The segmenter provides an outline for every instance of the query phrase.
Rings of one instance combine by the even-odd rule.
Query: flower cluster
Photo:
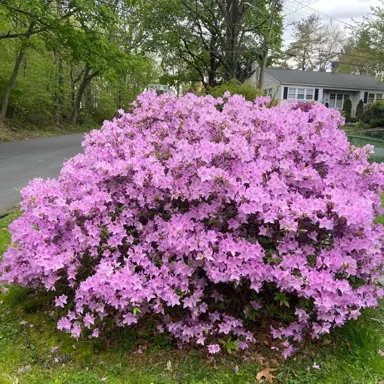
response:
[[[0,266],[1,282],[56,291],[55,306],[66,314],[59,320],[58,327],[76,337],[85,336],[96,337],[110,324],[119,327],[136,326],[150,317],[157,323],[156,332],[168,332],[181,342],[205,345],[211,354],[223,349],[244,349],[255,342],[255,331],[263,315],[273,316],[271,332],[286,357],[292,353],[306,331],[316,338],[351,319],[357,318],[363,308],[376,306],[384,291],[374,283],[382,272],[384,227],[375,224],[375,217],[381,213],[380,195],[384,184],[384,166],[368,162],[371,147],[359,148],[350,146],[344,132],[338,128],[344,123],[339,113],[319,105],[284,105],[268,109],[263,98],[249,103],[240,96],[225,95],[225,100],[189,94],[181,98],[144,92],[135,103],[132,112],[104,124],[101,130],[90,133],[83,142],[84,152],[65,163],[58,180],[35,180],[22,190],[22,216],[11,225],[13,245],[6,253]]]

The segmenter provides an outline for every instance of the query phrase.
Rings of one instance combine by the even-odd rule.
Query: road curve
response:
[[[0,144],[0,216],[20,202],[20,189],[26,185],[30,180],[37,177],[48,178],[56,178],[63,164],[64,160],[71,158],[82,151],[81,143],[85,134],[71,134],[68,135],[22,141]]]

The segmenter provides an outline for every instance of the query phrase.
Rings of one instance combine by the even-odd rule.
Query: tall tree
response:
[[[377,76],[381,70],[380,62],[377,58],[377,54],[371,45],[371,35],[369,31],[364,28],[354,31],[354,35],[350,37],[340,53],[338,60],[338,72],[350,73],[360,75],[370,75]]]
[[[290,44],[286,53],[292,60],[295,64],[297,69],[306,70],[325,70],[330,68],[331,64],[338,56],[342,48],[345,41],[345,36],[338,26],[323,23],[318,15],[314,14],[294,24],[294,30],[293,35],[295,40]]]
[[[344,72],[359,74],[366,74],[374,76],[382,80],[384,79],[384,29],[384,1],[380,0],[380,5],[376,7],[371,7],[371,13],[364,18],[363,22],[357,25],[353,31],[353,35],[345,46],[342,53],[339,58],[340,64],[338,70]]]
[[[249,1],[239,0],[172,0],[168,1],[161,1],[156,9],[157,15],[151,15],[151,19],[157,23],[160,17],[162,22],[157,29],[157,38],[163,58],[164,68],[169,62],[173,64],[178,60],[183,61],[183,68],[188,67],[187,72],[195,74],[197,79],[207,88],[212,87],[223,81],[227,81],[233,78],[241,80],[245,80],[249,75],[252,61],[260,59],[268,18],[268,0],[258,2],[257,7],[253,7]],[[274,50],[280,47],[282,34],[281,15],[274,27],[276,31],[272,43]],[[160,8],[162,14],[158,13]]]

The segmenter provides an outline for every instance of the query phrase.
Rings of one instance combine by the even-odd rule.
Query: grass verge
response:
[[[93,129],[99,128],[100,126],[74,126],[67,125],[60,127],[55,126],[37,127],[31,126],[27,127],[21,126],[12,126],[4,125],[0,127],[0,143],[5,142],[17,141],[47,137],[57,136],[62,135],[74,133],[79,133],[88,132]]]
[[[384,350],[384,305],[374,310],[366,310],[358,321],[353,321],[320,341],[309,341],[296,357],[284,362],[272,355],[267,345],[261,353],[219,356],[214,360],[200,350],[188,349],[178,350],[166,336],[158,336],[151,340],[145,334],[132,330],[118,331],[102,339],[75,341],[67,335],[56,330],[56,320],[50,311],[48,294],[38,294],[23,288],[10,288],[8,292],[0,294],[0,300],[4,302],[0,307],[0,384],[90,384],[103,382],[117,384],[256,384],[256,374],[266,368],[272,368],[273,383],[288,384],[379,384],[384,383],[384,358],[379,351]],[[19,212],[13,212],[8,216],[0,219],[0,254],[5,250],[11,240],[6,227],[18,216]]]

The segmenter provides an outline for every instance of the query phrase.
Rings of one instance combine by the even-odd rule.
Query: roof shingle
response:
[[[321,86],[326,88],[365,90],[384,91],[384,83],[371,76],[365,75],[356,75],[341,73],[317,72],[295,70],[283,69],[267,68],[266,73],[272,77],[280,83],[289,85],[293,84]]]

